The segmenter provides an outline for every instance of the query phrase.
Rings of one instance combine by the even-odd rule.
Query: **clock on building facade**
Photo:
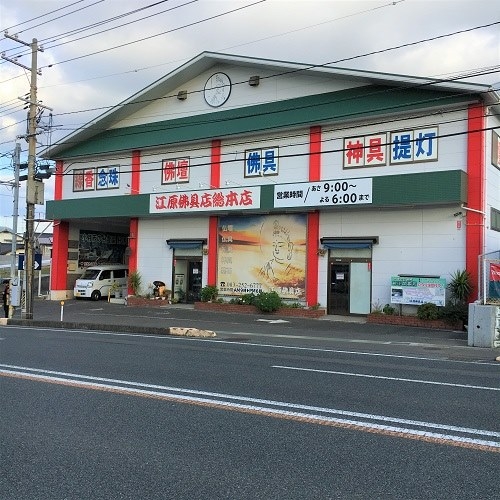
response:
[[[231,79],[224,73],[218,72],[209,77],[204,88],[204,98],[208,105],[212,107],[219,107],[227,101],[231,92]]]

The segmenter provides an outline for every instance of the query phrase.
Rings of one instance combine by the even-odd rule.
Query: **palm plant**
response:
[[[451,275],[451,279],[447,286],[448,290],[449,290],[451,295],[450,300],[455,304],[467,304],[469,298],[471,294],[473,289],[472,278],[470,274],[467,270],[457,270]]]

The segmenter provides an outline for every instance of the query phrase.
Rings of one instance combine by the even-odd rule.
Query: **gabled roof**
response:
[[[359,70],[335,67],[327,65],[315,65],[209,52],[203,52],[166,75],[120,103],[61,140],[56,144],[46,149],[41,156],[48,158],[58,157],[67,148],[90,139],[96,135],[96,130],[102,130],[110,127],[115,123],[126,118],[142,108],[145,102],[161,98],[172,92],[181,85],[218,64],[230,64],[247,67],[268,69],[277,74],[304,72],[313,76],[330,76],[337,79],[347,80],[364,85],[417,86],[431,86],[435,90],[449,91],[466,94],[482,94],[486,104],[498,104],[499,96],[490,86],[486,85],[446,80],[441,80],[404,75]]]

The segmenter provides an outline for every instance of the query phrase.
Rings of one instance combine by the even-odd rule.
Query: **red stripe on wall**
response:
[[[216,286],[217,278],[217,252],[218,230],[218,216],[209,216],[209,228],[208,247],[209,251],[208,256],[208,267],[207,284],[212,286]]]
[[[218,216],[209,216],[209,223],[208,248],[208,266],[207,285],[216,286],[217,278],[217,254],[218,232]],[[222,149],[221,144],[221,140],[215,139],[217,140],[212,140],[211,153],[210,188],[219,188],[221,180],[221,153]]]
[[[62,199],[63,187],[63,161],[61,160],[57,160],[56,162],[55,177],[54,196],[54,200],[60,200]]]
[[[68,251],[69,229],[69,225],[67,222],[55,221],[53,229],[53,241],[52,254],[51,277],[50,290],[58,291],[59,290],[67,290],[67,271]]]
[[[308,213],[307,230],[307,253],[306,286],[306,302],[309,307],[318,303],[318,257],[317,253],[319,240],[319,212]],[[322,130],[320,126],[314,126],[310,128],[309,165],[309,181],[318,181],[321,177]]]
[[[138,234],[139,222],[137,218],[131,218],[129,226],[129,237],[128,246],[130,250],[129,258],[128,263],[129,273],[133,272],[137,270],[137,257],[138,239],[139,235]],[[129,287],[129,293],[133,293],[133,292]]]
[[[319,237],[319,212],[308,213],[307,230],[307,256],[306,297],[306,305],[311,306],[318,304],[318,260],[319,258],[317,253]]]
[[[212,140],[211,157],[211,163],[210,180],[210,184],[211,188],[220,188],[221,168],[221,140]]]
[[[316,181],[320,180],[321,176],[321,150],[322,130],[320,126],[315,126],[310,128],[310,145],[309,168],[309,181]]]
[[[135,149],[132,153],[132,161],[131,184],[131,195],[138,194],[140,193],[140,180],[141,158],[141,152]]]
[[[467,196],[467,206],[475,210],[483,211],[485,206],[485,188],[484,184],[485,172],[485,138],[484,134],[485,122],[485,110],[483,105],[470,105],[468,112],[468,129],[467,162],[468,185]],[[478,269],[478,256],[484,252],[484,215],[471,211],[467,211],[466,220],[466,269],[471,275],[474,286],[473,295],[469,298],[473,301],[477,299]]]

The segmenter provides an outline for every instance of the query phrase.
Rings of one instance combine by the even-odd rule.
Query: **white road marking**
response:
[[[11,365],[0,365],[0,376],[18,378],[73,387],[160,399],[182,403],[193,404],[242,412],[332,426],[425,441],[496,452],[500,452],[500,441],[482,439],[478,437],[500,438],[500,433],[486,430],[394,418],[383,416],[318,407],[217,393],[111,379]],[[444,430],[446,434],[421,429]],[[332,413],[347,418],[331,417]]]
[[[272,368],[281,369],[329,374],[376,379],[415,383],[434,385],[454,387],[496,391],[500,391],[500,387],[491,387],[452,383],[432,381],[416,379],[411,379],[395,377],[381,376],[346,372],[327,370],[322,370],[298,367],[274,365]]]

